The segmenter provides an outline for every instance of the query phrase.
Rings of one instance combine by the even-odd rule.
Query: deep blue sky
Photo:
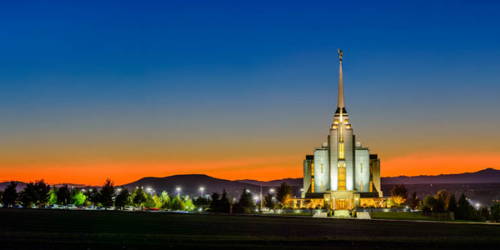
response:
[[[58,153],[61,148],[84,152],[73,159],[77,161],[98,155],[116,160],[121,158],[109,152],[132,152],[164,149],[170,157],[189,154],[178,148],[197,149],[193,144],[211,148],[196,159],[223,158],[228,149],[236,157],[267,155],[271,148],[281,154],[298,154],[298,159],[323,140],[336,102],[337,48],[343,48],[347,106],[356,130],[366,144],[373,145],[380,154],[392,157],[430,149],[439,150],[456,146],[458,151],[469,150],[463,137],[481,141],[473,149],[483,152],[498,152],[500,113],[500,4],[489,1],[299,1],[153,1],[30,1],[5,1],[0,6],[0,149],[4,150],[2,169],[14,164],[59,162]],[[25,150],[35,155],[26,163],[19,159]],[[100,153],[85,151],[97,145],[101,148]],[[132,149],[124,145],[136,144]],[[230,149],[238,145],[239,150]]]

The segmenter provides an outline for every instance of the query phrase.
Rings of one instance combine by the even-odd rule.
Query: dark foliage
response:
[[[112,181],[109,179],[108,178],[100,191],[100,202],[104,208],[108,208],[113,206],[113,200],[115,193],[115,188]]]
[[[490,217],[491,220],[499,222],[500,220],[500,202],[495,202],[490,208],[491,212]]]
[[[462,194],[459,199],[458,204],[457,202],[457,207],[455,215],[456,220],[457,219],[463,219],[465,220],[474,218],[474,209],[470,203],[468,202],[466,197],[465,194]]]
[[[285,203],[287,199],[289,199],[292,193],[292,189],[291,188],[287,183],[283,182],[278,188],[276,197],[279,202],[283,204]]]
[[[123,188],[120,193],[116,196],[115,201],[115,207],[119,209],[123,209],[125,206],[129,205],[130,194],[128,190],[125,188]]]
[[[415,209],[419,206],[420,202],[420,200],[417,196],[417,193],[415,192],[414,191],[408,200],[407,203],[411,209]]]
[[[391,190],[391,196],[396,196],[401,197],[407,200],[408,192],[406,188],[403,184],[396,184]]]
[[[239,200],[235,208],[235,212],[240,213],[250,213],[254,210],[255,206],[254,202],[253,201],[252,196],[249,190],[245,189],[243,189]]]
[[[33,206],[43,207],[47,204],[49,197],[50,186],[46,184],[42,179],[40,181],[28,183],[25,188],[20,195],[20,200],[23,205],[23,207],[27,208],[31,208]]]
[[[212,200],[210,204],[210,211],[212,212],[225,213],[229,213],[230,211],[230,207],[231,205],[227,196],[225,189],[220,197],[219,194],[215,193],[212,194]]]
[[[69,188],[68,185],[65,185],[57,189],[56,193],[57,199],[57,203],[63,205],[67,205],[71,203],[71,193]]]
[[[16,182],[11,182],[5,189],[3,193],[2,201],[4,205],[4,207],[11,207],[15,206],[16,201],[18,197],[18,194],[16,190],[17,184]]]
[[[147,200],[147,196],[142,187],[140,187],[135,190],[133,200],[132,199],[133,204],[142,208],[144,204]]]

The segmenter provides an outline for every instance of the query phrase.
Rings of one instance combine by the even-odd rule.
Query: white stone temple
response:
[[[361,199],[370,199],[382,197],[380,178],[380,161],[376,154],[370,154],[369,149],[363,146],[356,140],[350,120],[349,116],[345,107],[344,97],[343,64],[343,51],[338,49],[339,59],[338,102],[326,142],[322,146],[315,149],[313,155],[307,155],[304,161],[304,173],[302,197],[302,202],[309,200],[318,202],[318,199],[324,203],[323,207],[327,207],[334,210],[351,210],[358,206]]]

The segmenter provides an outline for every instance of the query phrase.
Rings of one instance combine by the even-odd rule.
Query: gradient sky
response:
[[[343,48],[346,103],[357,138],[382,158],[382,176],[453,173],[500,167],[500,4],[493,1],[398,1],[394,2],[366,1],[281,1],[80,1],[5,1],[0,8],[0,179],[30,181],[43,178],[50,183],[65,182],[99,184],[109,177],[120,185],[141,177],[196,173],[231,179],[251,178],[264,180],[302,176],[302,158],[325,140],[336,103],[337,63],[336,48]]]

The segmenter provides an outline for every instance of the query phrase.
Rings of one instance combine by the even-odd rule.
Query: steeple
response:
[[[344,98],[343,79],[342,61],[343,59],[343,51],[340,49],[338,49],[339,63],[339,72],[338,91],[338,102],[337,107],[336,114],[345,114],[347,113],[345,107]]]

